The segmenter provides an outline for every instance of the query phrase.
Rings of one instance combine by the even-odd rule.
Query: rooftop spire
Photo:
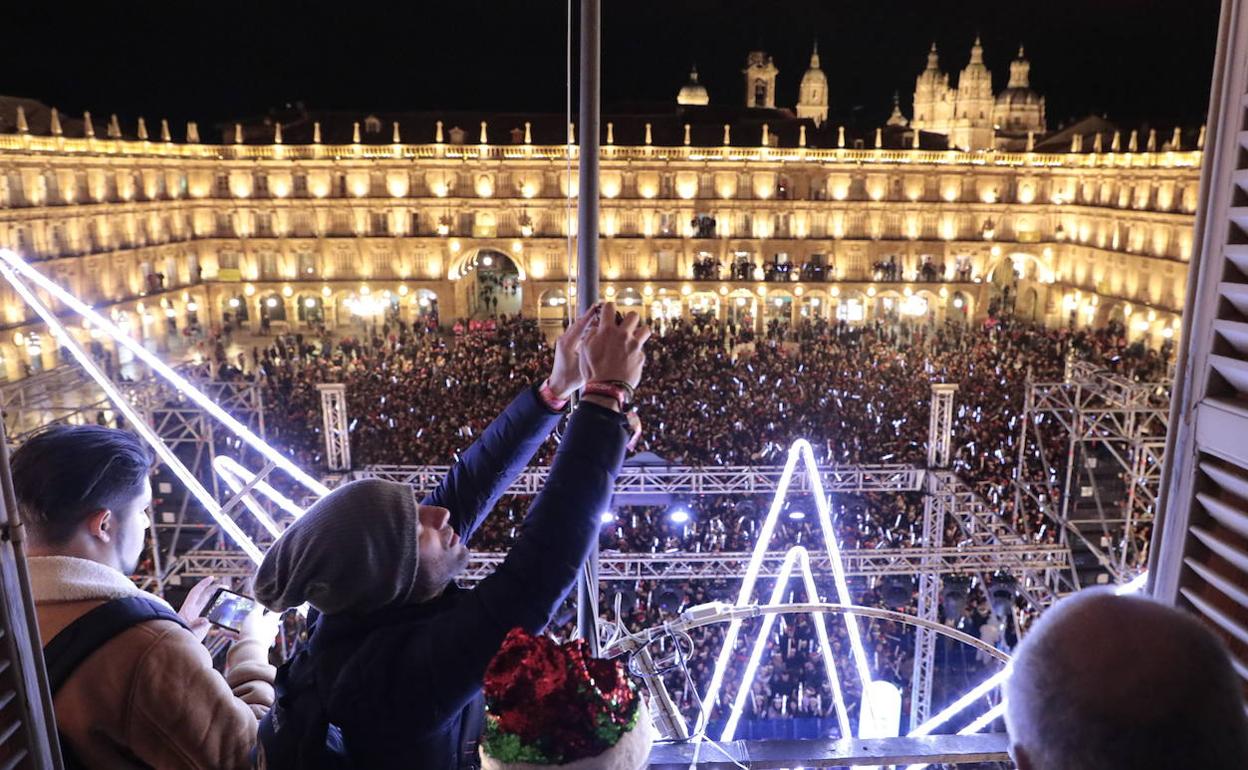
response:
[[[279,145],[283,143],[282,128],[282,124],[279,122],[275,122],[274,131],[274,144]]]
[[[899,93],[895,91],[893,95],[893,107],[892,112],[885,124],[889,126],[899,126],[903,127],[908,125],[908,121],[905,117],[900,108],[900,102]]]
[[[84,124],[84,136],[91,138],[95,137],[95,133],[90,111],[86,111],[83,116]]]
[[[392,128],[392,143],[397,144],[401,144],[400,130],[400,126],[398,121],[394,121]]]
[[[928,54],[927,63],[927,70],[939,70],[939,59],[936,42],[933,40]]]
[[[107,131],[108,138],[113,139],[117,139],[121,138],[121,132],[119,122],[116,113],[110,115]]]
[[[63,136],[63,131],[58,109],[54,107],[51,110],[51,134],[54,136]]]
[[[160,132],[162,141],[168,143],[172,141],[169,125],[167,119],[162,118]]]
[[[970,60],[970,65],[983,65],[983,49],[979,35],[977,35],[974,43],[971,49]]]
[[[201,142],[197,123],[193,121],[187,121],[186,138],[187,143],[198,144]]]
[[[149,138],[147,127],[144,119],[141,115],[138,119],[137,135],[140,140],[147,141]]]
[[[810,69],[820,69],[820,63],[817,38],[814,43],[810,61]]]
[[[16,115],[16,124],[18,133],[24,134],[29,133],[29,128],[25,111],[23,106],[18,105]]]
[[[1030,64],[1024,57],[1024,47],[1020,44],[1017,57],[1010,63],[1009,68],[1010,75],[1009,79],[1008,88],[1030,88],[1029,81],[1029,74]]]

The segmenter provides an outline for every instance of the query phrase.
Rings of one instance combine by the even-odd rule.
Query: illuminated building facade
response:
[[[664,115],[604,117],[602,160],[602,286],[605,297],[643,309],[653,320],[707,314],[757,328],[821,317],[853,324],[888,318],[971,321],[983,317],[992,301],[1007,303],[1017,315],[1054,325],[1123,322],[1131,335],[1157,345],[1174,334],[1184,297],[1203,136],[1178,130],[1166,140],[1121,135],[1094,120],[1029,140],[1030,151],[950,150],[947,137],[895,120],[857,136],[827,119],[824,80],[804,79],[804,118],[772,106],[776,67],[767,56],[750,54],[746,97],[763,105],[729,113],[708,104],[685,104]],[[232,324],[280,331],[355,324],[392,313],[414,322],[437,311],[442,323],[484,312],[519,312],[557,324],[571,299],[568,248],[575,237],[575,133],[559,116],[486,115],[304,116],[228,127],[217,141],[203,141],[194,123],[177,142],[164,122],[156,129],[69,120],[33,102],[0,103],[0,240],[160,350],[185,345],[186,330]],[[0,291],[0,370],[10,379],[57,364],[56,347],[7,287]],[[490,283],[500,304],[483,304],[482,283]]]

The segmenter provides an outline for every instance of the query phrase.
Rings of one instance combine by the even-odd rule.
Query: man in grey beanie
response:
[[[619,318],[609,302],[573,323],[557,342],[553,372],[544,385],[525,389],[471,446],[435,491],[418,504],[408,486],[376,480],[357,481],[333,491],[293,523],[267,554],[256,578],[256,598],[273,610],[310,603],[314,628],[306,645],[278,672],[278,702],[261,727],[260,766],[272,769],[328,767],[326,739],[342,752],[335,767],[429,769],[473,768],[483,719],[483,672],[509,630],[518,626],[533,634],[543,629],[568,593],[598,533],[630,435],[622,407],[640,380],[648,331],[635,312]],[[545,487],[534,501],[517,541],[497,571],[469,592],[452,583],[468,561],[467,541],[552,430],[571,392],[584,388],[557,452]]]

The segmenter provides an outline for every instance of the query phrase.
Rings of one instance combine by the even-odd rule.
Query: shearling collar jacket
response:
[[[256,739],[258,720],[272,706],[274,668],[267,663],[267,650],[256,640],[236,642],[227,653],[224,675],[213,668],[209,652],[189,631],[171,621],[155,620],[136,625],[113,638],[83,662],[53,699],[59,732],[88,767],[112,770],[219,768],[247,768]],[[103,564],[67,556],[29,557],[28,562],[41,637],[44,643],[85,613],[111,599],[144,594],[122,574]]]

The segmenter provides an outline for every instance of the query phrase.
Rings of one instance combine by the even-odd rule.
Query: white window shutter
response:
[[[1168,464],[1161,494],[1161,511],[1153,541],[1151,588],[1155,597],[1195,612],[1228,643],[1240,676],[1248,684],[1248,1],[1225,0],[1219,34],[1195,236],[1197,250],[1193,259],[1167,450]]]

